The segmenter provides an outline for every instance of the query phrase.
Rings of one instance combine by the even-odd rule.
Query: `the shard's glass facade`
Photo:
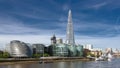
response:
[[[69,10],[68,17],[67,32],[66,40],[66,44],[73,45],[75,45],[74,35],[73,26],[72,19],[72,15],[71,10]]]

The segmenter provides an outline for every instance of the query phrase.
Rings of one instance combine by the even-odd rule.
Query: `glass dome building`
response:
[[[32,56],[32,52],[29,46],[25,43],[17,40],[14,40],[10,42],[10,53],[11,57],[31,57]]]

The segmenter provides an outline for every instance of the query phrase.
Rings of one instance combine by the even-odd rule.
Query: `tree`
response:
[[[50,55],[46,53],[45,52],[44,57],[48,57]]]
[[[0,53],[0,58],[9,58],[10,56],[11,55],[7,52],[2,52],[4,53]]]
[[[37,58],[41,57],[42,54],[33,54],[32,58],[33,56],[33,58]]]
[[[90,50],[86,49],[84,49],[83,52],[83,57],[87,57],[90,52]]]

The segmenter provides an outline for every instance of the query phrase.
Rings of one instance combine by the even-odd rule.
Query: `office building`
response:
[[[63,44],[63,40],[60,38],[57,39],[57,44]]]
[[[14,40],[10,42],[10,56],[13,57],[31,57],[32,56],[32,52],[29,46],[25,43],[17,40]]]
[[[56,36],[54,34],[52,38],[51,36],[51,44],[56,44]]]
[[[72,15],[71,10],[69,10],[68,17],[67,32],[66,39],[66,44],[73,45],[75,45],[74,34],[73,26],[72,19]]]
[[[44,53],[44,49],[45,45],[41,44],[33,44],[32,46],[33,54],[43,54]]]

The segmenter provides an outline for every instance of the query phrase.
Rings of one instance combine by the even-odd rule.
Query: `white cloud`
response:
[[[76,42],[81,44],[85,44],[83,45],[88,44],[93,44],[94,47],[106,48],[110,48],[108,47],[113,48],[120,48],[119,44],[120,46],[119,39],[120,41],[120,36],[114,37],[107,37],[103,38],[99,37],[91,37],[81,36],[77,36],[76,38]]]
[[[3,34],[28,34],[29,32],[29,34],[33,33],[34,35],[34,33],[39,34],[46,34],[54,32],[58,32],[58,30],[57,29],[51,30],[53,29],[46,29],[48,30],[44,29],[43,29],[32,27],[33,25],[28,24],[30,25],[25,25],[24,22],[21,21],[12,17],[8,17],[10,16],[6,17],[2,16],[4,17],[0,17],[0,25],[1,25],[0,29],[0,33]]]
[[[108,24],[105,24],[104,21],[100,22],[89,22],[81,21],[78,23],[74,23],[75,29],[76,30],[86,30],[87,28],[87,30],[91,28],[91,29],[95,28],[93,29],[105,29],[109,28],[110,29],[114,29],[115,26],[116,28],[116,24],[112,25]],[[118,26],[119,26],[119,25],[118,24]],[[96,26],[97,26],[97,27],[96,28]]]
[[[101,9],[100,8],[105,6],[106,4],[107,6],[107,2],[104,2],[96,4],[92,6],[90,7],[92,8],[97,9]]]
[[[81,45],[89,44],[93,44],[94,47],[103,48],[109,48],[107,47],[116,48],[120,48],[119,44],[120,36],[114,37],[100,38],[102,37],[95,37],[81,36],[75,36],[76,45],[77,44],[83,44]],[[47,43],[47,45],[51,43],[50,40],[50,38],[53,36],[51,35],[0,35],[0,46],[1,48],[6,46],[4,45],[6,44],[13,40],[18,40],[28,43],[42,43],[46,45]],[[66,36],[64,35],[56,35],[57,38],[62,38],[65,43]]]
[[[48,44],[47,38],[49,41],[50,39],[49,40],[50,36],[48,35],[0,35],[1,38],[0,39],[1,42],[7,42],[7,43],[12,40],[19,40],[23,41],[27,43],[44,43]]]
[[[104,7],[104,10],[109,10],[110,11],[114,9],[118,9],[120,5],[120,1],[118,0],[89,0],[91,1],[87,0],[89,1],[85,1],[82,6],[81,8],[85,9],[89,9],[87,8],[92,9],[93,9],[97,10],[102,8],[103,9]]]
[[[1,48],[5,47],[6,44],[13,40],[19,40],[24,42],[33,44],[34,43],[42,43],[46,45],[48,45],[49,44],[50,46],[50,41],[51,43],[50,38],[53,36],[51,35],[0,35],[0,46]],[[64,38],[64,36],[58,35],[56,35],[58,39],[59,38]]]

